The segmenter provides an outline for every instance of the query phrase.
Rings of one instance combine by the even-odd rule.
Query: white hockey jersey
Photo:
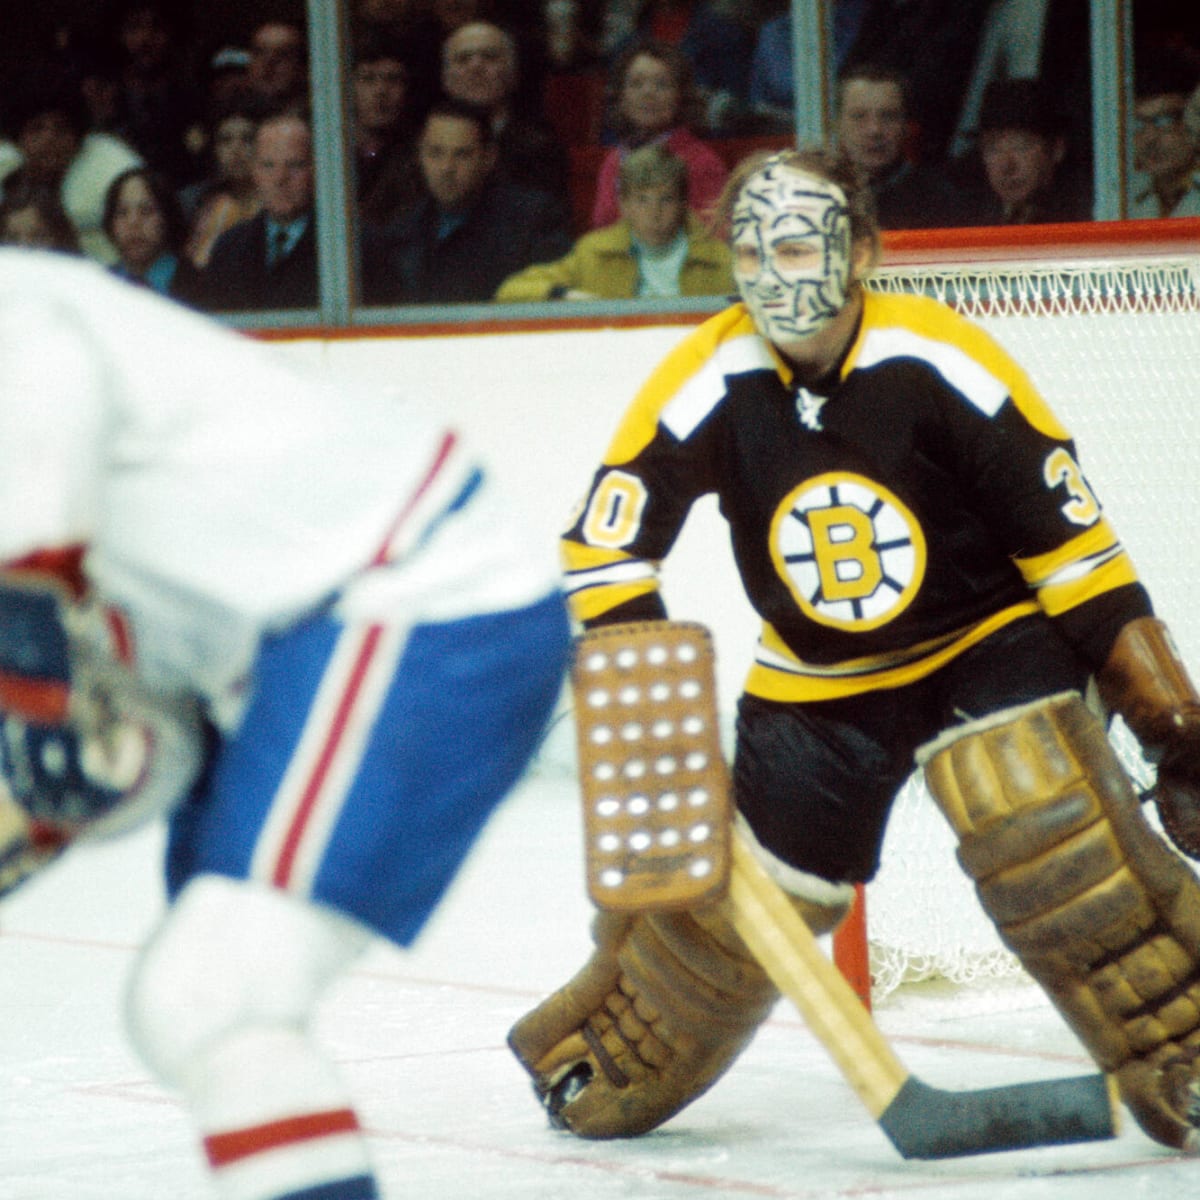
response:
[[[283,627],[328,601],[345,617],[417,623],[530,604],[557,586],[555,547],[529,548],[458,436],[424,414],[422,400],[378,394],[286,359],[281,352],[113,277],[92,264],[40,252],[0,249],[0,561],[13,561],[36,551],[81,545],[89,585],[127,622],[140,670],[151,684],[184,687],[219,703],[233,694],[263,631]]]

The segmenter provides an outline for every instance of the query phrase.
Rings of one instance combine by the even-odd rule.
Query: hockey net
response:
[[[903,236],[885,245],[885,258],[871,285],[883,291],[920,291],[948,302],[991,332],[1020,362],[1074,436],[1084,471],[1129,549],[1149,590],[1194,673],[1200,672],[1200,614],[1192,597],[1200,547],[1196,524],[1200,510],[1200,220],[1081,227],[1042,227],[1038,242],[988,242],[986,231]],[[954,837],[916,775],[898,798],[887,835],[881,872],[866,890],[865,949],[876,1003],[903,984],[935,978],[963,984],[1021,978],[1019,964],[1001,945],[956,862]],[[1119,721],[1112,738],[1140,791],[1154,778]]]

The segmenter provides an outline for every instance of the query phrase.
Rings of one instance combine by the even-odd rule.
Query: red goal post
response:
[[[1194,672],[1200,676],[1200,611],[1193,581],[1200,577],[1200,218],[1009,228],[917,231],[884,234],[884,254],[870,286],[884,290],[918,290],[945,300],[989,330],[1021,363],[1076,439],[1082,467],[1129,549],[1152,596]],[[834,958],[863,997],[878,1001],[903,983],[937,978],[960,984],[1019,976],[1019,965],[997,940],[955,859],[953,835],[914,774],[897,801],[885,843],[883,866],[851,920],[834,940]],[[1132,740],[1118,721],[1112,738],[1139,788],[1151,778]]]

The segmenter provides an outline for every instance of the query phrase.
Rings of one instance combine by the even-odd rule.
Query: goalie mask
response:
[[[849,214],[845,195],[835,183],[771,159],[744,184],[732,211],[732,243],[734,275],[738,290],[760,333],[773,343],[786,344],[809,338],[828,325],[845,305],[850,281],[851,245]]]

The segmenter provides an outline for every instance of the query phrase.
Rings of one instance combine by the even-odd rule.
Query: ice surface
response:
[[[532,774],[500,811],[425,936],[410,953],[379,945],[326,997],[316,1030],[354,1090],[389,1200],[639,1200],[897,1198],[908,1200],[1073,1200],[1192,1197],[1200,1181],[1200,1163],[1158,1148],[1129,1121],[1114,1141],[923,1163],[902,1160],[794,1012],[782,1003],[743,1057],[715,1087],[657,1133],[631,1141],[587,1143],[549,1129],[503,1039],[512,1022],[577,968],[587,955],[589,907],[583,893],[576,791],[567,775],[552,770]],[[128,1046],[121,1024],[121,990],[138,945],[161,912],[161,830],[154,828],[115,843],[78,850],[0,909],[0,1200],[213,1200],[186,1114],[175,1099],[153,1083]],[[906,1065],[928,1084],[944,1088],[970,1088],[1087,1072],[1089,1065],[1071,1034],[1029,984],[1010,984],[984,991],[904,988],[875,1013]]]

